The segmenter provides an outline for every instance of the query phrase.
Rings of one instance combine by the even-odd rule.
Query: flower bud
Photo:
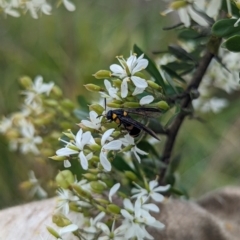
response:
[[[57,184],[61,187],[65,189],[67,189],[73,182],[74,184],[74,177],[71,171],[69,170],[64,170],[62,171],[61,171],[57,174],[56,179]]]
[[[107,211],[115,214],[119,214],[121,210],[122,209],[118,206],[114,204],[109,204],[107,207]]]
[[[53,107],[58,106],[59,103],[57,103],[59,102],[53,99],[45,99],[44,101],[44,105],[45,104],[48,106],[52,106]]]
[[[93,84],[87,84],[83,86],[89,91],[96,92],[103,91],[103,90],[100,86]]]
[[[90,184],[91,187],[93,192],[98,193],[102,193],[106,188],[101,182],[97,181],[92,181]]]
[[[77,184],[73,184],[71,185],[72,189],[74,189],[78,195],[84,198],[91,199],[92,199],[92,198],[91,194],[84,190],[78,185]]]
[[[133,181],[135,181],[139,178],[131,171],[125,171],[124,173],[127,178]]]
[[[181,1],[175,1],[170,4],[170,8],[176,10],[180,9],[181,8],[186,7],[188,4],[188,2],[183,0]]]
[[[112,79],[113,85],[113,86],[119,88],[120,90],[122,82],[120,79],[114,79],[113,81]]]
[[[26,76],[22,77],[19,79],[20,84],[25,88],[27,89],[28,88],[32,86],[32,81],[30,77]]]
[[[98,179],[97,175],[89,173],[85,173],[87,174],[82,174],[82,176],[83,176],[88,180],[93,181],[98,180]]]
[[[149,86],[154,89],[161,91],[162,89],[162,87],[156,83],[151,80],[147,80],[148,86]]]
[[[125,102],[123,105],[123,107],[129,108],[133,108],[140,107],[140,104],[136,102]]]
[[[88,145],[91,150],[94,151],[100,151],[101,148],[102,147],[97,144],[91,144],[89,145]]]
[[[63,95],[62,92],[63,91],[59,88],[61,87],[59,87],[55,85],[54,85],[51,91],[51,94],[52,92],[55,96],[60,97]]]
[[[122,105],[121,104],[117,104],[113,103],[109,102],[111,103],[107,103],[107,106],[111,108],[121,108]]]
[[[51,159],[57,161],[62,161],[66,160],[66,156],[60,156],[54,155],[56,156],[48,157]]]
[[[169,106],[167,102],[163,101],[158,101],[160,102],[156,103],[156,106],[161,109],[166,110],[170,109],[169,108]]]
[[[70,225],[72,222],[66,217],[62,214],[60,213],[56,213],[58,214],[54,214],[52,217],[52,222],[54,223],[59,227],[64,227]]]
[[[61,236],[51,227],[48,226],[46,227],[49,233],[58,239],[61,239]]]
[[[94,198],[94,200],[101,204],[104,204],[105,205],[109,203],[109,201],[105,199],[98,198]]]
[[[93,104],[89,106],[89,110],[91,111],[95,111],[97,114],[101,115],[105,109],[100,105],[98,104]]]
[[[199,98],[200,94],[198,90],[197,89],[193,89],[190,91],[190,95],[191,99],[195,99]]]
[[[235,0],[234,2],[237,8],[240,9],[240,1],[239,0]]]
[[[92,75],[97,79],[102,79],[111,77],[111,72],[107,70],[100,70],[94,74]]]
[[[73,110],[75,106],[73,102],[71,100],[67,99],[63,99],[60,103],[61,106],[69,110]]]

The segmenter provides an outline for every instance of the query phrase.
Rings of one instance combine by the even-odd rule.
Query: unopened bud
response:
[[[139,178],[131,171],[125,171],[124,173],[127,178],[133,181],[135,181]]]
[[[125,102],[123,105],[123,107],[128,108],[135,108],[140,107],[140,104],[136,102]]]
[[[167,102],[163,101],[158,101],[160,102],[156,103],[156,106],[161,109],[166,110],[170,109],[169,108],[169,106]]]
[[[52,217],[52,222],[54,223],[59,227],[64,227],[70,225],[72,222],[66,217],[62,214],[60,213],[56,214],[55,213]]]
[[[114,204],[109,204],[107,207],[107,211],[115,214],[119,214],[121,210],[122,209],[118,206]]]
[[[95,111],[97,114],[101,115],[103,113],[104,109],[101,105],[97,104],[93,104],[89,106],[89,110],[91,111]]]
[[[89,91],[96,92],[103,91],[103,90],[100,86],[93,84],[87,84],[83,86]]]
[[[25,88],[28,88],[32,86],[32,81],[30,77],[26,76],[22,77],[19,79],[20,84]]]
[[[197,89],[193,89],[190,91],[190,95],[191,99],[195,99],[199,98],[200,94],[198,90]]]
[[[117,104],[110,102],[111,103],[107,103],[107,106],[111,108],[121,108],[122,105],[121,104]]]
[[[53,99],[45,99],[44,101],[44,105],[45,104],[48,106],[54,106],[52,107],[57,106],[58,106],[59,103],[57,103],[59,102]]]
[[[54,85],[52,89],[51,94],[52,92],[55,96],[60,97],[62,96],[62,91],[58,86]]]
[[[156,83],[151,80],[147,80],[148,86],[149,86],[154,89],[161,91],[162,89],[162,87]]]
[[[91,199],[92,198],[91,194],[84,190],[78,185],[76,184],[72,184],[71,187],[75,190],[78,195],[84,198]]]
[[[82,176],[84,176],[87,180],[94,181],[98,179],[97,175],[89,173],[85,173],[87,174],[82,174]]]
[[[75,106],[73,102],[71,100],[67,99],[63,99],[60,103],[62,107],[63,107],[69,110],[73,110]]]
[[[113,81],[112,79],[113,85],[113,86],[119,88],[120,90],[122,82],[120,79],[114,79]]]
[[[59,172],[56,177],[56,181],[59,186],[65,189],[67,189],[73,182],[74,184],[74,177],[71,171],[69,170],[64,170],[60,172]]]
[[[111,77],[111,72],[107,70],[100,70],[94,74],[92,75],[97,79],[102,79]]]
[[[94,200],[101,204],[105,204],[104,205],[109,203],[109,201],[105,199],[99,198],[94,198]]]
[[[91,188],[93,192],[98,193],[102,193],[106,188],[103,184],[98,181],[94,181],[90,183]]]
[[[100,145],[96,144],[90,144],[89,147],[92,151],[100,151],[101,148]]]
[[[186,7],[188,4],[188,2],[183,0],[184,1],[175,1],[170,4],[170,8],[176,10],[180,9],[181,8]]]
[[[51,227],[47,226],[46,229],[47,227],[48,232],[56,238],[59,239],[61,239],[61,236],[56,232],[58,231],[56,231]]]
[[[66,156],[60,156],[54,155],[56,156],[48,157],[51,159],[57,161],[62,161],[66,160]]]

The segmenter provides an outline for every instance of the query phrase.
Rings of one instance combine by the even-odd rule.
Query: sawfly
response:
[[[106,115],[107,120],[116,122],[120,128],[121,124],[128,132],[130,136],[135,137],[139,136],[139,135],[142,131],[144,131],[150,135],[158,140],[160,140],[153,130],[146,126],[140,122],[132,118],[129,114],[134,114],[142,117],[145,118],[145,117],[150,118],[157,117],[161,112],[159,109],[155,108],[149,108],[139,107],[141,108],[137,108],[121,109],[109,110]]]

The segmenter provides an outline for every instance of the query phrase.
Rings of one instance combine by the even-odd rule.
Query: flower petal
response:
[[[136,76],[132,76],[131,79],[135,86],[141,88],[146,88],[148,85],[146,80],[142,78]]]
[[[151,95],[146,95],[148,96],[145,96],[142,98],[141,99],[139,103],[141,104],[139,105],[145,105],[151,103],[154,99],[155,98]]]
[[[122,81],[121,88],[121,97],[123,98],[127,97],[128,93],[128,86],[127,81],[128,83],[128,78],[126,78]]]
[[[112,197],[118,190],[120,186],[120,183],[116,183],[110,190],[109,193],[109,201],[112,202]]]
[[[79,155],[80,161],[80,163],[83,169],[86,170],[88,169],[88,161],[86,157],[83,152],[82,150]]]
[[[115,129],[113,128],[108,130],[103,134],[101,141],[101,142],[102,147],[105,143],[107,139],[108,139]]]
[[[111,171],[111,164],[104,153],[102,151],[100,154],[100,162],[103,167],[106,171]]]

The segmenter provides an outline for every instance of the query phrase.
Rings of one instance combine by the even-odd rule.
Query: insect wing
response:
[[[141,123],[135,120],[130,117],[128,117],[122,116],[120,119],[123,124],[123,125],[128,124],[128,125],[132,125],[137,128],[141,130],[143,130],[149,134],[153,137],[159,140],[161,140],[158,137],[152,130]]]
[[[131,114],[134,114],[146,117],[154,118],[159,116],[162,112],[162,111],[156,108],[126,108],[125,111]]]

